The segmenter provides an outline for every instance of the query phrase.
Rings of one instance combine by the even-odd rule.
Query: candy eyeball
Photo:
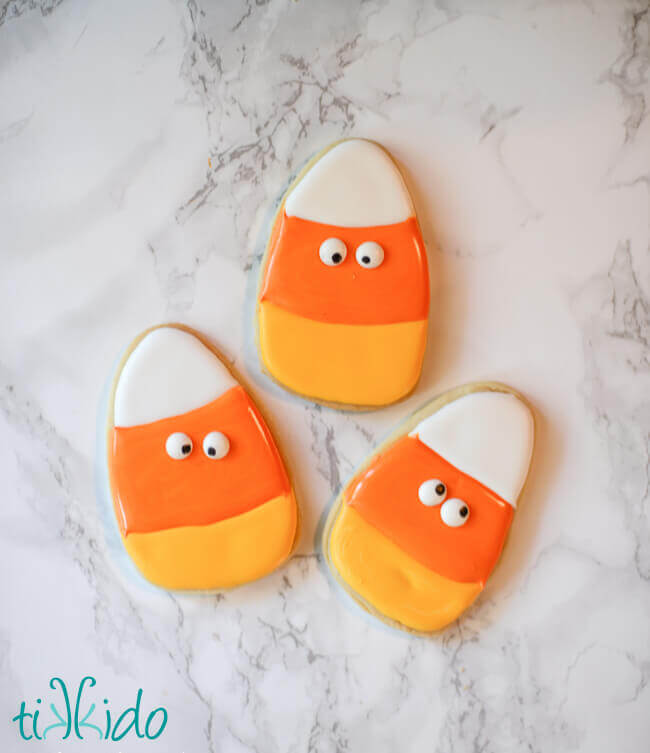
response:
[[[463,500],[456,498],[451,498],[444,502],[440,510],[441,519],[447,526],[454,527],[458,527],[464,525],[469,518],[470,511],[468,506]]]
[[[205,454],[208,458],[217,460],[223,458],[228,454],[230,447],[230,443],[228,437],[224,434],[218,431],[212,431],[206,435],[203,441],[203,449]]]
[[[343,262],[347,255],[347,248],[345,244],[341,239],[335,238],[328,238],[320,245],[319,254],[321,261],[328,266],[337,266]]]
[[[173,459],[177,460],[186,458],[192,453],[193,443],[189,436],[182,432],[174,432],[168,436],[165,445],[166,453]]]
[[[384,251],[380,244],[373,241],[368,241],[361,244],[356,251],[356,259],[359,265],[367,269],[373,269],[381,265],[384,259]]]
[[[418,496],[421,503],[427,507],[431,507],[442,503],[446,497],[447,491],[446,485],[438,479],[428,479],[421,484],[418,490]]]

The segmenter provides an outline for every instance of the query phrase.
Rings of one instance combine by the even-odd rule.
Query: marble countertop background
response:
[[[3,751],[163,751],[167,753],[419,751],[646,753],[650,744],[650,145],[648,0],[383,2],[150,0],[12,0],[0,3],[0,537],[0,746]],[[208,334],[245,377],[275,426],[295,479],[304,518],[298,553],[284,568],[257,584],[219,595],[172,595],[125,577],[111,550],[97,501],[96,438],[102,392],[119,352],[142,328],[164,321],[181,321]],[[285,394],[261,375],[251,336],[254,284],[270,216],[292,172],[328,142],[350,134],[375,138],[400,160],[415,198],[430,258],[432,289],[430,340],[421,385],[405,405],[356,416],[320,407]],[[398,419],[447,387],[479,379],[503,380],[524,392],[538,409],[539,435],[532,473],[504,555],[482,596],[462,620],[431,640],[399,634],[367,618],[329,579],[315,541],[320,518],[351,471]],[[56,674],[73,686],[88,673],[115,708],[132,703],[140,686],[145,708],[165,704],[169,726],[155,742],[128,737],[119,744],[55,739],[22,742],[11,720],[23,698],[32,706]]]

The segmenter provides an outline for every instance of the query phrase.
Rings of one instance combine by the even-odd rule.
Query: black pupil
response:
[[[335,252],[332,256],[332,260],[333,262],[338,264],[342,259],[342,257],[340,253],[339,252]]]
[[[461,507],[459,511],[460,516],[464,518],[468,515],[468,509],[465,505],[464,507]]]
[[[182,446],[182,453],[184,454],[188,454],[191,450],[191,445],[187,444],[186,444]]]
[[[216,454],[216,449],[213,447],[209,447],[208,450],[208,455],[213,456],[217,455]]]
[[[441,483],[436,486],[435,490],[438,495],[441,495],[445,493],[445,485]]]
[[[362,262],[365,264],[369,264],[371,260],[369,256],[368,257],[367,255],[362,257]]]

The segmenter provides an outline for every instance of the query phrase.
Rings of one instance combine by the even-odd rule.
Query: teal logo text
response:
[[[162,706],[153,709],[148,714],[142,709],[143,689],[138,689],[134,703],[118,711],[112,710],[108,698],[102,698],[101,705],[92,700],[92,689],[98,684],[93,676],[85,676],[79,683],[75,693],[71,695],[64,680],[59,677],[53,677],[48,684],[52,692],[49,699],[36,698],[35,703],[28,707],[27,701],[22,701],[18,713],[11,719],[17,726],[18,733],[23,740],[44,740],[59,736],[60,740],[73,739],[86,739],[119,741],[131,734],[139,738],[154,740],[161,736],[168,722],[168,711]]]

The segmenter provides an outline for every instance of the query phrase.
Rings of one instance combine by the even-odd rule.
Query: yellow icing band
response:
[[[439,575],[412,558],[361,517],[354,509],[343,503],[332,528],[329,540],[329,554],[333,564],[346,584],[362,599],[383,615],[413,630],[427,632],[441,629],[457,618],[474,600],[482,589],[479,583],[459,583]]]
[[[206,526],[186,526],[149,533],[131,533],[123,539],[125,547],[141,573],[146,579],[163,588],[178,590],[229,588],[268,575],[290,555],[297,527],[297,509],[293,494],[285,494],[275,498],[248,512]]]
[[[414,389],[419,377],[426,344],[427,320],[375,325],[330,324],[305,318],[289,312],[269,302],[261,302],[259,308],[259,337],[262,360],[269,373],[279,382],[295,392],[328,402],[352,405],[386,405],[406,396]]]

